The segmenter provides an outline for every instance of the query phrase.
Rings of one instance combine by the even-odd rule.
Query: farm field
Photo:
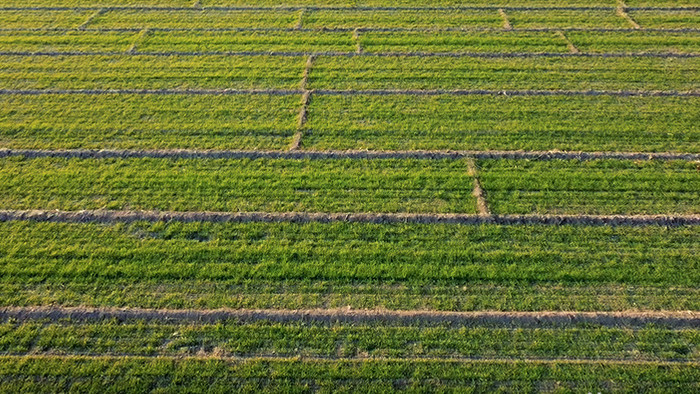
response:
[[[700,54],[700,3],[696,0],[473,0],[360,0],[4,0],[0,14],[0,392],[186,391],[241,392],[697,392],[700,388]]]

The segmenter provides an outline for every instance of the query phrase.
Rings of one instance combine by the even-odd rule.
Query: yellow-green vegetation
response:
[[[0,6],[0,392],[592,392],[700,392],[700,165],[700,13],[697,0],[339,0],[4,0]]]

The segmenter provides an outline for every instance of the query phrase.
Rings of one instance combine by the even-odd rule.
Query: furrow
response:
[[[554,151],[452,151],[430,150],[402,151],[373,151],[369,150],[349,151],[317,151],[313,150],[293,151],[245,150],[88,150],[46,150],[24,149],[0,149],[0,158],[21,156],[29,158],[48,157],[77,158],[216,158],[227,159],[250,158],[313,159],[458,159],[466,158],[483,159],[519,159],[542,160],[596,160],[601,159],[624,160],[671,160],[700,161],[700,154],[694,153],[652,152],[576,152]]]
[[[229,11],[298,11],[302,10],[315,11],[461,11],[473,11],[477,10],[487,11],[500,9],[518,11],[545,11],[550,10],[555,11],[559,10],[580,11],[605,11],[614,10],[618,7],[609,6],[494,6],[353,6],[230,6],[204,6],[204,10]],[[112,6],[108,7],[90,6],[27,6],[25,7],[0,7],[0,11],[70,11],[93,10],[104,8],[109,11],[190,11],[194,7],[172,6]],[[700,10],[700,7],[690,6],[680,6],[676,7],[629,7],[628,10],[669,11],[691,11]]]
[[[311,212],[190,212],[93,210],[71,211],[45,210],[0,210],[0,222],[13,221],[58,222],[76,223],[95,222],[105,223],[145,221],[210,222],[288,222],[301,223],[318,222],[323,223],[336,222],[388,224],[393,223],[409,223],[432,224],[436,223],[470,225],[492,224],[505,225],[544,225],[557,226],[568,225],[591,226],[656,226],[675,227],[700,225],[700,215],[538,215],[534,214],[520,215],[500,215],[486,216],[470,214],[422,214],[400,213],[333,213]]]
[[[635,28],[576,27],[557,27],[507,28],[477,27],[347,27],[312,27],[308,28],[300,27],[297,20],[297,25],[293,27],[218,27],[214,28],[202,27],[149,27],[148,30],[154,32],[290,32],[335,32],[339,33],[356,31],[360,33],[369,32],[424,32],[428,33],[447,32],[462,32],[466,33],[481,32],[555,32],[559,31],[576,32],[633,32],[639,30]],[[0,28],[0,32],[66,32],[79,31],[103,33],[112,32],[139,32],[143,28],[113,27],[89,28],[39,27],[35,28],[19,27],[17,28]],[[695,33],[700,32],[700,28],[644,28],[646,32],[669,33]]]
[[[18,321],[39,320],[55,321],[65,319],[84,321],[95,321],[115,319],[122,320],[147,320],[166,321],[170,323],[189,322],[214,323],[229,320],[236,320],[245,322],[266,321],[283,322],[354,323],[383,323],[416,324],[447,323],[465,325],[504,325],[518,327],[567,326],[585,324],[591,324],[609,327],[640,327],[655,324],[671,327],[698,327],[700,323],[700,312],[688,311],[663,311],[585,312],[548,311],[540,312],[503,312],[495,311],[473,312],[462,312],[410,310],[399,311],[385,310],[320,309],[302,310],[256,309],[181,310],[165,309],[65,307],[46,306],[35,307],[8,307],[0,309],[0,319],[14,319]]]
[[[649,97],[700,97],[700,91],[638,91],[570,90],[490,90],[480,89],[476,90],[416,89],[378,89],[356,90],[332,90],[320,89],[312,91],[314,95],[333,96],[354,96],[358,95],[381,96],[401,95],[420,96],[452,95],[459,96],[590,96]],[[116,95],[120,94],[139,95],[268,95],[279,96],[300,94],[306,95],[311,92],[304,87],[300,90],[272,89],[245,90],[227,89],[0,89],[0,95]],[[306,73],[303,82],[309,78]],[[308,58],[313,59],[313,55]],[[300,117],[300,121],[304,118]]]

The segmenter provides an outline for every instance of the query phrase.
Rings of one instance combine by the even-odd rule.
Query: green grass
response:
[[[296,96],[256,96],[124,95],[110,95],[57,95],[27,96],[5,95],[0,97],[0,147],[7,148],[61,149],[72,148],[100,149],[105,148],[145,149],[172,148],[227,149],[287,149],[296,129],[296,121],[300,106],[300,98]]]
[[[485,225],[479,226],[402,224],[389,225],[338,223],[247,223],[235,224],[191,223],[77,224],[10,222],[0,224],[4,236],[0,241],[0,305],[76,305],[166,308],[299,308],[336,307],[409,309],[474,310],[617,310],[640,309],[697,310],[698,295],[697,227],[666,228],[662,227],[510,226]]]
[[[689,329],[674,329],[650,326],[639,329],[620,327],[609,328],[596,326],[527,328],[454,324],[404,325],[390,322],[368,323],[280,323],[269,321],[246,323],[230,320],[212,324],[162,322],[150,320],[105,320],[93,322],[64,320],[53,322],[40,320],[20,322],[10,320],[0,322],[0,355],[42,354],[50,351],[52,355],[193,356],[201,352],[208,355],[226,356],[331,357],[392,357],[396,358],[433,357],[539,358],[543,359],[562,358],[607,359],[645,361],[700,361],[700,331]]]
[[[629,15],[639,24],[645,28],[698,28],[700,25],[700,12],[696,11],[657,12],[653,11],[630,11]]]
[[[443,32],[439,34],[418,32],[399,33],[367,32],[360,35],[360,40],[363,50],[367,52],[435,52],[439,53],[472,52],[516,53],[523,52],[531,53],[546,52],[569,52],[566,43],[556,33],[548,32]]]
[[[613,10],[605,11],[579,11],[557,10],[535,11],[531,10],[525,11],[506,10],[506,14],[513,28],[621,28],[625,28],[629,27],[628,23]],[[555,6],[561,6],[559,3]]]
[[[41,356],[31,356],[24,358],[5,357],[0,359],[0,374],[4,391],[43,391],[50,388],[62,391],[98,391],[107,387],[119,387],[119,391],[159,390],[163,391],[258,392],[262,390],[280,392],[341,392],[374,391],[389,392],[405,390],[414,392],[460,390],[487,392],[502,390],[524,392],[536,392],[544,389],[577,392],[593,392],[609,390],[631,392],[661,390],[674,392],[692,392],[698,389],[698,369],[696,364],[659,365],[655,364],[618,364],[601,362],[591,363],[500,361],[468,362],[428,360],[331,360],[319,361],[294,359],[288,360],[259,360],[231,361],[203,358],[133,358],[125,359],[106,357],[97,358]]]
[[[232,12],[212,10],[203,11],[193,9],[189,11],[117,11],[107,12],[97,17],[89,24],[89,28],[236,28],[261,27],[294,27],[298,18],[298,12],[290,11],[238,11]]]
[[[0,32],[0,51],[14,52],[124,52],[128,50],[137,37],[137,33],[131,32],[92,32],[88,31],[48,32],[11,32]]]
[[[76,28],[88,19],[95,11],[35,11],[31,12],[23,11],[0,11],[0,28],[6,29],[21,28]]]
[[[390,57],[319,57],[314,61],[309,83],[310,89],[437,89],[546,90],[666,90],[693,91],[700,85],[700,75],[696,72],[700,67],[700,59],[695,58],[679,59],[649,58],[497,58],[440,58]]]
[[[40,208],[70,210],[93,209],[129,209],[191,211],[298,211],[325,212],[377,212],[474,213],[476,209],[472,191],[472,181],[463,162],[455,161],[407,160],[210,160],[199,159],[185,160],[139,159],[110,160],[25,159],[0,159],[0,206],[7,209],[25,209]]]
[[[112,56],[84,56],[77,59],[71,56],[53,57],[0,56],[0,86],[4,89],[220,89],[299,89],[306,61],[304,57],[238,56],[159,56],[116,55]]]
[[[352,40],[352,32],[319,32],[151,32],[140,43],[138,49],[144,52],[168,52],[172,51],[187,52],[238,52],[242,51],[265,52],[275,51],[286,52],[315,52],[332,51],[355,52],[355,45]]]
[[[585,32],[567,32],[567,36],[577,48],[583,52],[605,53],[610,52],[635,53],[700,53],[700,35],[696,34],[670,33],[636,31],[634,32],[610,32],[605,34]]]
[[[415,28],[434,28],[439,27],[462,28],[496,28],[502,26],[502,20],[496,11],[483,11],[479,10],[462,12],[444,11],[352,11],[344,10],[342,11],[316,11],[305,13],[303,21],[303,27],[308,28],[373,28],[392,27]]]
[[[311,102],[307,134],[304,138],[304,147],[319,149],[420,149],[528,150],[641,151],[665,151],[698,152],[700,137],[700,118],[695,110],[699,102],[697,98],[555,96],[551,97],[455,96],[361,96],[314,96]]]
[[[486,190],[493,213],[594,214],[700,214],[700,180],[697,163],[681,162],[587,161],[550,161],[496,160],[480,162],[482,187]]]

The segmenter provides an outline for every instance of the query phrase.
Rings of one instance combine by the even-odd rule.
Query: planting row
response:
[[[700,114],[695,110],[700,104],[699,97],[543,96],[458,96],[450,95],[428,96],[402,95],[373,96],[360,94],[348,96],[312,95],[301,145],[306,149],[341,149],[403,150],[424,149],[481,150],[553,150],[671,152],[700,153]],[[265,149],[282,150],[289,147],[296,129],[301,105],[300,95],[160,95],[116,94],[16,95],[0,95],[0,148],[64,149],[69,148],[101,149],[110,148],[141,149],[178,148],[207,149]]]
[[[489,28],[497,29],[504,26],[504,19],[495,9],[485,10],[376,10],[362,9],[297,11],[293,10],[261,11],[242,10],[238,11],[192,9],[188,10],[169,11],[149,10],[124,10],[100,12],[89,10],[0,11],[0,27],[7,29],[18,28],[140,28],[247,28],[264,27],[291,28],[297,27],[312,28]],[[507,10],[505,15],[512,28],[632,28],[630,22],[612,10]],[[645,28],[697,28],[700,21],[700,12],[691,10],[681,11],[635,11],[627,13],[635,22]]]
[[[28,32],[6,31],[0,32],[0,52],[124,52],[131,49],[141,52],[341,52],[355,53],[359,42],[362,51],[369,53],[403,52],[452,53],[474,52],[479,53],[539,53],[543,52],[566,53],[571,52],[566,40],[557,32],[530,32],[516,31],[494,32],[442,32],[438,33],[422,32],[362,32],[356,41],[352,32],[310,31],[279,32],[223,31],[196,31],[106,32],[73,30],[64,32],[49,31],[39,32]],[[645,31],[613,32],[597,32],[571,31],[564,34],[581,52],[600,53],[688,53],[697,54],[700,46],[700,33],[676,33]]]
[[[254,212],[337,212],[476,213],[472,179],[464,161],[452,160],[381,159],[377,160],[335,159],[310,160],[262,159],[79,159],[50,158],[31,159],[16,157],[0,160],[0,207],[7,209],[43,209],[76,210],[89,209]],[[692,162],[558,161],[499,160],[482,162],[481,183],[492,212],[499,214],[700,214],[700,178],[697,174],[697,164]]]
[[[392,392],[403,390],[422,392],[440,390],[467,390],[471,392],[491,392],[498,390],[525,392],[536,392],[544,390],[567,390],[579,392],[598,392],[607,390],[626,392],[666,391],[671,392],[696,392],[700,378],[696,364],[678,364],[674,365],[558,362],[540,362],[479,361],[465,362],[426,360],[410,360],[322,361],[291,359],[287,360],[254,359],[243,361],[230,361],[208,358],[122,358],[106,357],[92,358],[80,357],[33,356],[25,358],[7,357],[0,358],[0,388],[9,392],[65,391],[94,392],[116,387],[127,392],[148,391],[229,392],[264,392],[367,392],[371,391]]]
[[[314,58],[306,87],[310,89],[337,90],[401,89],[529,90],[680,91],[696,91],[700,85],[700,58],[652,58],[646,57],[602,58],[504,58],[324,57]],[[172,56],[112,55],[108,56],[84,56],[78,61],[72,56],[46,57],[0,56],[0,89],[299,89],[307,58],[303,56],[295,57],[257,56]]]
[[[226,320],[209,324],[160,322],[151,320],[136,320],[118,321],[113,319],[93,322],[36,320],[19,322],[10,320],[0,322],[0,355],[20,355],[50,353],[54,355],[131,356],[191,356],[200,355],[232,357],[240,356],[313,357],[373,357],[496,358],[531,359],[535,358],[602,359],[649,361],[700,361],[700,330],[648,326],[640,329],[621,327],[576,327],[520,328],[438,324],[429,326],[396,324],[388,321],[379,323],[283,323],[264,321],[245,323],[234,320]]]
[[[126,306],[152,308],[272,308],[303,309],[344,307],[363,308],[464,310],[698,310],[698,240],[700,228],[560,226],[525,225],[509,226],[490,225],[317,223],[149,223],[81,224],[21,222],[0,222],[3,237],[0,241],[0,305]]]

